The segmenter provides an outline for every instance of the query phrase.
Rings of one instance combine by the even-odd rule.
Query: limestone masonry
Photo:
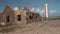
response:
[[[21,24],[25,24],[37,21],[40,21],[40,15],[37,13],[32,12],[27,8],[26,7],[22,10],[14,10],[8,5],[6,5],[6,6],[3,11],[3,12],[0,13],[0,25],[4,25],[15,24],[20,25]]]

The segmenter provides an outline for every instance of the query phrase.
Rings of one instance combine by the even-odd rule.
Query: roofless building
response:
[[[36,22],[40,21],[40,15],[38,13],[34,13],[29,10],[29,9],[25,7],[24,9],[20,10],[14,10],[8,5],[7,4],[3,11],[4,12],[0,13],[0,25],[7,25],[12,24],[16,25],[17,23],[17,25],[30,23]]]

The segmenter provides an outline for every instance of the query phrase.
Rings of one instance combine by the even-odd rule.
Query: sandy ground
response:
[[[28,24],[29,25],[25,25],[25,27],[19,28],[18,27],[15,31],[6,33],[0,33],[1,34],[60,34],[60,20],[51,20],[53,21],[48,21],[41,23],[42,22]]]

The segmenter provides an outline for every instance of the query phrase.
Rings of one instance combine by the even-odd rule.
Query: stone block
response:
[[[0,24],[1,26],[5,26],[7,24],[5,22],[1,22]]]

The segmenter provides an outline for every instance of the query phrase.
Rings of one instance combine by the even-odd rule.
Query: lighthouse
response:
[[[45,7],[45,16],[47,20],[48,17],[48,4],[46,2]]]

